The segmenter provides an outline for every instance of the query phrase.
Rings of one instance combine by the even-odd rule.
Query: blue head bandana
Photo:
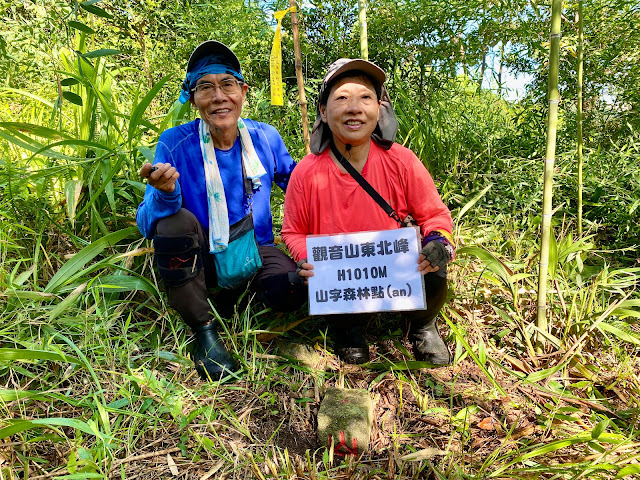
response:
[[[198,80],[205,75],[210,74],[230,74],[241,82],[245,82],[242,73],[229,64],[227,58],[223,55],[211,55],[201,59],[195,64],[191,70],[187,72],[183,83],[179,100],[183,104],[190,100],[191,95],[191,91],[196,85]]]

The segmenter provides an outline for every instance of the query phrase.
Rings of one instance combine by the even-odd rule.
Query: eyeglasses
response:
[[[191,91],[197,94],[201,97],[209,97],[213,96],[216,89],[219,88],[223,94],[229,95],[232,94],[237,93],[240,82],[236,79],[230,78],[224,80],[218,85],[208,82],[204,82],[197,85]]]

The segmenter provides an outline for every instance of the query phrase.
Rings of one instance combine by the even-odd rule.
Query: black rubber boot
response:
[[[195,367],[202,379],[214,381],[220,380],[228,376],[233,372],[237,371],[237,365],[231,356],[226,350],[219,339],[217,332],[217,326],[214,322],[206,325],[193,329],[194,337],[194,351],[193,351]]]
[[[410,331],[410,339],[413,343],[414,355],[416,360],[430,363],[436,365],[451,365],[451,355],[445,343],[439,334],[436,323],[436,319],[432,319],[431,321],[416,328],[412,327]]]
[[[356,320],[351,316],[342,316],[333,318],[332,335],[334,342],[334,349],[339,358],[345,362],[351,364],[361,364],[369,361],[369,347],[364,335],[364,328],[366,320],[360,322]]]
[[[415,360],[431,363],[435,365],[450,365],[452,361],[448,348],[438,332],[436,318],[446,301],[447,291],[446,268],[442,272],[427,273],[423,278],[425,286],[427,310],[408,311],[404,313],[405,320],[409,323],[409,338],[413,345]]]

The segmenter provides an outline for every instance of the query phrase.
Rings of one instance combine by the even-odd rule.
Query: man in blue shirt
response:
[[[189,60],[180,98],[181,102],[189,101],[198,109],[201,118],[167,130],[160,137],[152,164],[146,163],[139,172],[148,182],[143,201],[138,208],[137,223],[142,235],[153,240],[160,274],[164,281],[169,301],[192,330],[195,338],[194,361],[199,374],[206,379],[221,379],[237,369],[237,365],[221,343],[217,333],[217,323],[208,303],[208,288],[226,284],[218,262],[235,250],[228,245],[234,241],[237,223],[251,214],[260,257],[254,263],[263,265],[255,272],[249,272],[241,283],[225,292],[224,298],[235,302],[248,285],[261,301],[275,310],[285,311],[297,309],[306,299],[305,289],[299,282],[295,263],[273,244],[272,219],[270,207],[270,195],[273,182],[285,190],[295,164],[276,129],[269,125],[240,117],[241,111],[248,87],[243,78],[239,61],[230,49],[220,42],[208,41],[196,47]]]

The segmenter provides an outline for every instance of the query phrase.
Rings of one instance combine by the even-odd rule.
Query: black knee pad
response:
[[[166,287],[179,287],[184,285],[197,276],[203,267],[202,254],[199,243],[197,234],[193,233],[177,236],[159,235],[155,235],[153,239],[155,252],[155,257],[157,261],[159,272],[164,282]]]
[[[294,272],[290,279],[289,273],[280,274],[261,279],[257,289],[258,299],[274,310],[284,312],[292,311],[302,306],[307,299],[307,287],[296,279],[301,277]]]

